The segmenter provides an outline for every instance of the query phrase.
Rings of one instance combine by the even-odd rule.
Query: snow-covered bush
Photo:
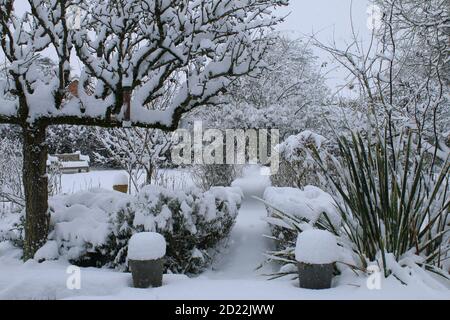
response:
[[[52,209],[51,218],[51,229],[47,243],[53,241],[57,243],[57,256],[65,258],[75,264],[83,266],[105,266],[125,270],[126,266],[128,243],[133,234],[140,232],[157,232],[163,235],[167,242],[166,268],[172,272],[183,273],[197,273],[209,264],[218,244],[227,237],[236,218],[242,197],[241,190],[236,188],[215,188],[203,193],[197,190],[187,191],[171,191],[155,186],[146,186],[136,196],[132,196],[108,190],[96,189],[71,195],[62,195],[51,198],[50,205]],[[35,259],[53,259],[55,252],[45,249]]]
[[[13,244],[18,247],[23,247],[24,231],[24,216],[20,212],[16,212],[12,210],[9,206],[7,210],[0,210],[0,242],[7,241],[11,242]]]
[[[224,187],[231,186],[232,182],[238,177],[239,173],[239,169],[234,165],[222,164],[199,164],[191,167],[191,172],[194,182],[199,189],[205,190],[209,190],[211,187],[222,186]]]
[[[270,187],[266,189],[263,198],[269,215],[266,219],[270,226],[272,237],[275,241],[276,246],[275,251],[268,252],[268,258],[267,262],[274,261],[278,262],[283,265],[279,272],[274,275],[275,277],[287,274],[297,274],[296,268],[290,268],[296,263],[295,252],[297,238],[299,233],[314,228],[338,230],[340,227],[341,219],[337,211],[335,203],[331,195],[314,186],[307,186],[303,189],[284,187]]]
[[[449,256],[450,242],[449,195],[449,161],[439,164],[425,166],[428,155],[426,150],[413,144],[411,136],[405,138],[400,135],[393,141],[380,136],[375,140],[355,134],[352,140],[341,138],[339,142],[339,158],[331,157],[334,170],[330,171],[330,164],[324,165],[319,154],[315,154],[322,171],[334,192],[317,202],[311,201],[313,197],[303,195],[301,190],[285,188],[267,188],[264,198],[269,210],[268,221],[271,225],[272,235],[277,242],[277,251],[269,252],[269,260],[279,261],[284,265],[275,277],[295,273],[294,247],[296,234],[314,227],[330,231],[337,236],[344,263],[352,269],[366,271],[369,264],[377,264],[384,272],[385,276],[392,274],[401,279],[399,272],[404,273],[403,267],[413,269],[419,265],[424,268],[448,277],[446,262]],[[319,219],[313,210],[318,204],[331,203],[330,212],[323,208],[318,210],[328,214],[322,214]]]
[[[314,185],[322,188],[326,186],[320,178],[319,172],[320,167],[314,159],[313,150],[319,152],[324,160],[332,150],[332,144],[324,137],[308,130],[295,135],[290,136],[283,142],[277,146],[280,157],[280,167],[278,173],[271,176],[272,185],[279,187],[290,187],[301,188],[308,185]]]
[[[227,237],[235,221],[242,197],[241,190],[236,188],[215,187],[204,193],[197,191],[171,191],[155,186],[147,186],[138,194],[137,198],[131,205],[118,212],[114,226],[118,229],[114,230],[114,236],[110,240],[110,245],[117,253],[114,258],[114,266],[122,266],[125,261],[126,242],[130,235],[135,232],[151,231],[161,233],[168,243],[166,261],[166,265],[172,272],[183,273],[198,273],[210,263],[215,249],[219,242]]]
[[[376,261],[384,270],[386,276],[391,273],[386,262],[387,257],[390,253],[398,262],[407,255],[415,255],[421,265],[427,268],[441,268],[449,257],[450,243],[450,217],[449,213],[450,201],[448,195],[450,191],[449,177],[450,163],[447,156],[447,161],[441,164],[430,165],[425,162],[428,155],[426,150],[415,145],[411,134],[406,138],[400,135],[391,141],[387,132],[383,136],[380,132],[374,141],[355,133],[351,140],[343,138],[339,140],[340,158],[333,161],[338,176],[330,176],[326,167],[322,168],[334,190],[334,198],[344,226],[341,230],[329,229],[339,235],[351,244],[351,248],[359,257],[359,263],[364,269],[369,261]]]
[[[22,182],[22,153],[21,144],[19,139],[11,138],[7,135],[0,137],[0,202],[8,202],[13,208],[21,208],[24,204],[24,194]]]

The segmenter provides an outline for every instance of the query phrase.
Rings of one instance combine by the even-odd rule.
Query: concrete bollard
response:
[[[326,264],[309,264],[301,262],[296,263],[298,266],[299,284],[301,288],[312,289],[326,289],[331,288],[332,281],[334,268],[334,263]]]
[[[129,260],[129,267],[131,271],[133,280],[133,284],[135,288],[141,288],[158,287],[162,286],[163,275],[164,265],[164,259],[160,257],[160,259],[140,261],[138,260]]]
[[[311,229],[303,231],[299,234],[296,245],[295,256],[297,263],[299,279],[299,284],[301,288],[312,289],[326,289],[331,288],[335,263],[339,258],[339,249],[335,236],[329,232],[324,230]]]
[[[141,232],[133,235],[129,241],[128,246],[128,260],[129,268],[132,274],[134,288],[139,288],[158,287],[162,286],[164,266],[164,258],[166,251],[166,242],[163,236],[160,234],[152,232]]]

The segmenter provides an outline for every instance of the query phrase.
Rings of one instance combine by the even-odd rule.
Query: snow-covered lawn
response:
[[[401,285],[395,278],[382,279],[381,290],[369,290],[364,277],[357,277],[351,272],[334,279],[333,288],[326,290],[314,290],[300,289],[297,280],[279,279],[270,281],[262,274],[271,272],[271,266],[255,271],[264,259],[263,253],[270,248],[271,242],[262,236],[269,233],[268,225],[262,218],[266,215],[265,206],[252,198],[253,194],[261,197],[264,190],[270,183],[267,177],[259,176],[255,170],[247,170],[243,179],[236,180],[234,185],[242,188],[246,197],[227,245],[219,255],[211,268],[199,276],[190,278],[184,275],[164,274],[163,286],[159,288],[139,289],[133,288],[131,274],[108,269],[80,268],[80,289],[68,290],[67,281],[74,275],[66,272],[70,264],[64,261],[47,261],[42,263],[32,260],[23,263],[20,259],[21,252],[7,243],[0,243],[0,299],[162,299],[187,300],[204,299],[208,300],[255,299],[281,300],[302,299],[450,299],[450,289],[443,287],[433,289],[420,280],[408,286]],[[90,186],[108,188],[112,186],[113,171],[94,171],[84,174],[63,175],[63,186],[66,192],[73,192]]]
[[[122,170],[92,170],[92,171],[84,173],[63,174],[61,177],[61,182],[62,192],[68,194],[75,193],[79,191],[94,188],[100,188],[112,190],[112,187],[117,176],[121,174],[126,174],[126,172]],[[158,171],[158,176],[160,181],[170,186],[174,183],[176,187],[187,187],[193,185],[192,178],[187,170],[176,170],[168,169]],[[142,179],[144,179],[144,175],[142,175]]]

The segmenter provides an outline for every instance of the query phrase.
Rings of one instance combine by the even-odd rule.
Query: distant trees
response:
[[[447,118],[450,113],[449,89],[450,85],[450,55],[449,2],[440,0],[421,1],[417,0],[378,0],[374,3],[379,6],[382,13],[378,28],[373,30],[372,40],[366,48],[355,34],[348,47],[340,48],[323,44],[316,41],[316,45],[329,52],[351,75],[349,82],[359,94],[354,104],[360,112],[366,113],[375,127],[386,126],[398,132],[389,132],[389,140],[393,143],[395,135],[403,131],[412,131],[414,135],[413,143],[421,149],[432,154],[433,163],[438,159],[445,161],[449,151],[450,123]]]
[[[329,90],[325,83],[325,78],[312,51],[312,46],[307,42],[301,39],[291,39],[285,36],[277,34],[270,49],[264,57],[268,67],[257,77],[247,76],[239,79],[231,86],[225,98],[224,107],[207,109],[201,114],[211,126],[223,128],[279,128],[284,136],[300,132],[304,129],[324,125],[325,121],[320,122],[326,112],[323,108],[330,104]]]

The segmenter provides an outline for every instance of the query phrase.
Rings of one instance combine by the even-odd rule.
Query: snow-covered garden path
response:
[[[262,220],[262,216],[266,213],[264,206],[255,200],[250,199],[246,199],[243,203],[235,225],[231,233],[229,243],[229,247],[224,250],[214,264],[214,272],[210,274],[213,278],[232,279],[252,278],[259,275],[262,272],[254,270],[265,260],[263,254],[271,244],[261,235],[268,234],[267,227],[267,223]]]
[[[264,253],[271,247],[271,241],[262,236],[269,233],[268,225],[263,219],[267,214],[265,207],[263,203],[253,198],[253,196],[261,197],[265,187],[269,185],[271,180],[266,176],[261,176],[258,170],[248,170],[244,173],[244,177],[235,181],[234,186],[238,186],[243,190],[245,197],[229,239],[228,247],[224,249],[217,258],[213,266],[213,271],[208,272],[204,275],[214,279],[249,279],[257,277],[260,278],[262,273],[268,269],[255,270],[264,260]]]

